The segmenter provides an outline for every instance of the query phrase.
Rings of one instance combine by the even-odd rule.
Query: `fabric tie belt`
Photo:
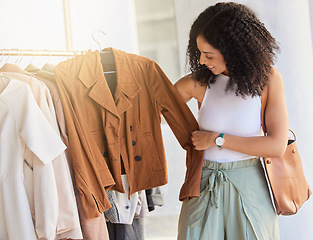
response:
[[[210,192],[210,202],[211,206],[216,206],[214,207],[218,208],[217,199],[218,201],[218,194],[219,186],[223,184],[228,181],[228,179],[227,175],[223,169],[214,169],[210,168],[210,170],[213,170],[210,175],[208,179],[208,184],[206,188],[204,189],[209,192]]]

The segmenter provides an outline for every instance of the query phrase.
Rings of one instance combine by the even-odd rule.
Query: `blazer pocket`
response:
[[[154,139],[153,138],[152,133],[148,132],[150,133],[147,133],[143,134],[143,147],[145,155],[145,157],[149,163],[153,171],[163,171],[164,169],[164,167],[161,162],[157,150]]]

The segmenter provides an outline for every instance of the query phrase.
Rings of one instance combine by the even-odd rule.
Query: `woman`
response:
[[[275,53],[279,48],[275,40],[251,10],[244,5],[233,3],[219,3],[208,8],[200,14],[191,27],[187,54],[189,59],[191,74],[180,79],[175,85],[186,102],[195,97],[199,104],[199,121],[200,130],[192,133],[192,139],[195,149],[204,151],[204,159],[199,198],[193,198],[183,203],[179,221],[178,239],[232,240],[255,239],[262,239],[266,240],[279,239],[279,235],[277,219],[271,200],[263,169],[259,158],[260,156],[279,157],[284,153],[288,136],[288,119],[284,93],[283,80],[281,74],[273,66]],[[261,96],[263,89],[267,89],[268,93],[265,115],[265,120],[268,134],[264,137],[261,126]]]

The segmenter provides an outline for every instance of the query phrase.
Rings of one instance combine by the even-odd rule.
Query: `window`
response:
[[[179,77],[179,65],[177,36],[175,16],[174,0],[160,0],[156,1],[150,0],[135,0],[136,17],[138,34],[139,50],[139,55],[147,57],[158,63],[168,77],[173,83],[177,81]]]

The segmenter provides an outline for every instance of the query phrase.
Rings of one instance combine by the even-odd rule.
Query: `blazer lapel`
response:
[[[101,106],[115,115],[119,118],[119,115],[112,96],[108,85],[103,73],[102,68],[99,51],[96,51],[91,53],[87,53],[81,57],[83,58],[79,74],[78,76],[85,86],[90,89],[89,93],[89,97],[91,98]]]
[[[139,92],[141,88],[138,82],[134,76],[133,71],[129,63],[129,59],[126,53],[122,51],[111,48],[108,49],[112,51],[114,58],[115,62],[117,77],[117,86],[114,97],[117,110],[120,115],[124,112],[128,110],[132,105],[130,99],[134,98]]]
[[[133,71],[131,67],[129,62],[130,60],[125,52],[111,48],[108,49],[113,52],[116,67],[117,81],[117,85],[115,93],[113,98],[103,72],[101,62],[100,53],[97,51],[91,53],[87,53],[80,57],[84,57],[83,58],[80,71],[78,76],[79,78],[87,88],[90,88],[89,96],[101,106],[106,109],[119,118],[121,114],[129,109],[132,105],[130,99],[134,98],[140,91],[141,88],[138,82],[134,76]]]

